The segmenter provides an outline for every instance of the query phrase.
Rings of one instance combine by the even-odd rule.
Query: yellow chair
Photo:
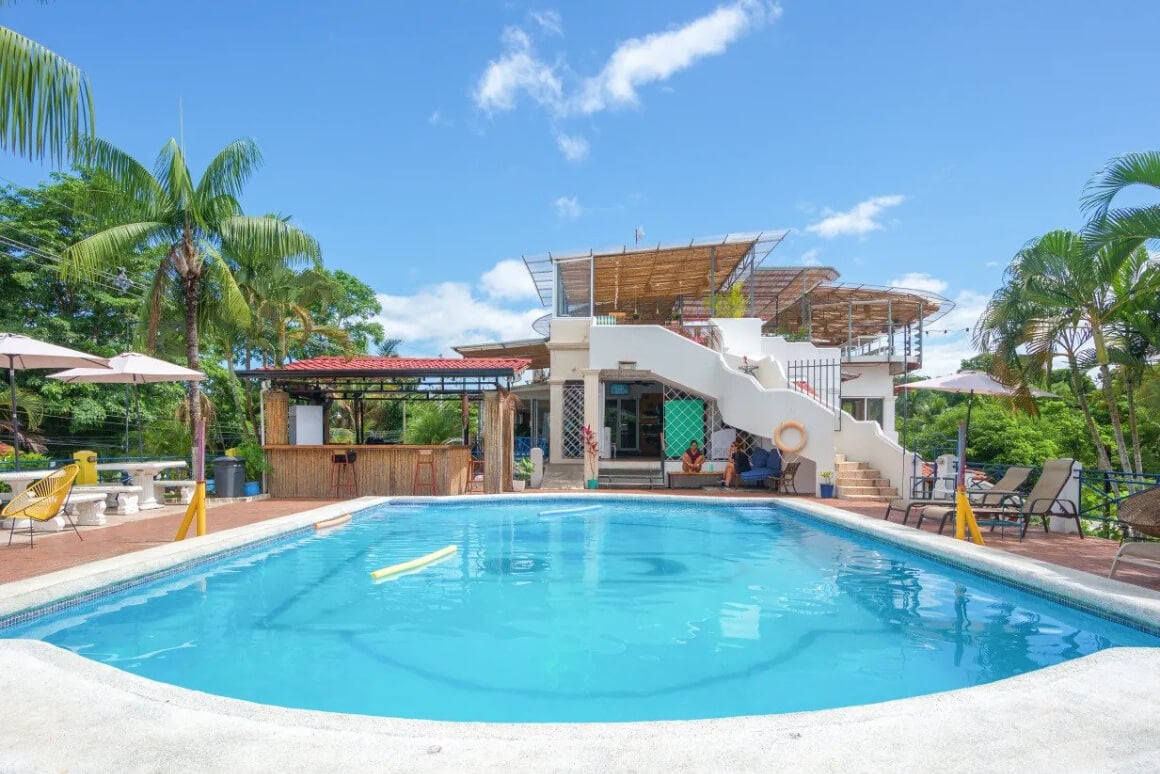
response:
[[[58,515],[63,515],[79,538],[83,540],[76,525],[64,507],[70,494],[79,470],[78,464],[69,464],[52,472],[15,496],[0,512],[0,517],[13,519],[8,543],[10,546],[16,529],[16,519],[27,519],[29,527],[30,547],[32,546],[34,521],[46,521]]]

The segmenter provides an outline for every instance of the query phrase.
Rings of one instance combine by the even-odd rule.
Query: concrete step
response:
[[[845,471],[839,471],[837,476],[838,480],[877,480],[881,478],[880,472],[874,469],[864,468],[864,469]]]
[[[868,463],[860,462],[840,462],[835,464],[837,472],[842,473],[851,472],[868,469]]]
[[[889,479],[881,478],[846,478],[842,476],[838,476],[836,480],[837,485],[843,487],[853,486],[856,487],[887,487],[891,486]]]

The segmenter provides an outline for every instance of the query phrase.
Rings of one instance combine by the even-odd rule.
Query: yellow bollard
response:
[[[969,530],[972,542],[982,546],[984,542],[973,513],[965,488],[960,486],[956,493],[955,538],[961,540],[966,539],[966,534]]]

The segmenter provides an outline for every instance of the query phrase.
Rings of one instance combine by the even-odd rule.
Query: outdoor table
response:
[[[98,463],[96,467],[97,471],[123,471],[129,473],[133,481],[133,485],[142,487],[138,506],[139,510],[146,510],[159,508],[163,505],[157,501],[153,484],[155,476],[162,471],[171,469],[184,468],[188,466],[185,461],[174,460],[170,461],[147,461],[139,462],[131,461]]]

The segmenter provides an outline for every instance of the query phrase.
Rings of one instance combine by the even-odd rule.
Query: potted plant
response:
[[[822,482],[819,487],[819,496],[822,498],[833,498],[834,494],[833,471],[824,471],[819,474]]]
[[[514,491],[524,491],[531,477],[533,470],[533,464],[530,457],[524,457],[516,462],[513,471],[513,481],[512,483]]]
[[[586,489],[598,489],[598,470],[599,444],[596,432],[590,426],[586,425],[581,428],[581,435],[585,461],[585,469]]]
[[[244,462],[246,475],[245,496],[254,496],[260,494],[262,474],[272,472],[272,467],[266,458],[264,451],[259,443],[252,439],[246,439],[236,449],[236,456]]]

